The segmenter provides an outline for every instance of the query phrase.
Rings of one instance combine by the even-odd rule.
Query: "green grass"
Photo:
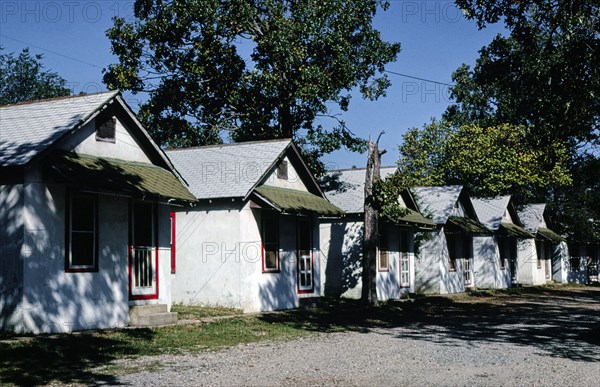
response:
[[[0,335],[0,385],[35,385],[53,383],[76,384],[116,384],[117,380],[114,375],[136,371],[140,364],[129,362],[115,362],[115,360],[162,354],[174,354],[215,350],[240,344],[278,340],[288,340],[327,332],[356,331],[363,332],[375,327],[394,326],[431,321],[436,322],[449,313],[470,315],[475,311],[486,311],[494,304],[502,303],[521,296],[530,298],[545,297],[549,295],[559,296],[563,290],[577,290],[581,288],[576,286],[553,286],[549,287],[528,287],[489,291],[481,291],[452,296],[419,296],[406,302],[392,301],[384,303],[377,307],[367,307],[357,301],[322,298],[317,309],[300,309],[254,316],[240,315],[240,311],[235,309],[174,306],[172,310],[178,312],[181,319],[199,319],[223,316],[229,317],[190,324],[152,328],[124,329],[46,336],[17,336],[6,334]],[[160,364],[143,364],[144,369],[160,367]],[[569,295],[575,292],[565,292]]]
[[[242,314],[241,310],[232,308],[218,307],[192,306],[187,306],[179,304],[173,304],[170,311],[178,313],[178,319],[201,319],[210,317],[233,316]]]
[[[133,357],[171,353],[181,353],[212,350],[247,343],[298,338],[313,334],[311,331],[291,323],[276,323],[255,317],[235,317],[212,322],[151,328],[127,329],[33,337],[19,340],[5,340],[0,343],[0,384],[10,383],[16,385],[35,385],[53,382],[70,383],[110,383],[115,381],[112,375],[127,371],[130,364],[114,365],[114,360]]]

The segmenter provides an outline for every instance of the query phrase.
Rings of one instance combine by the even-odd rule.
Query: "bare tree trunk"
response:
[[[363,256],[362,269],[362,300],[367,303],[373,305],[378,305],[376,282],[377,264],[377,247],[379,242],[378,223],[378,211],[374,208],[374,204],[372,198],[373,183],[380,179],[381,155],[385,153],[385,150],[379,152],[378,143],[382,132],[375,143],[369,137],[368,152],[368,158],[365,181],[364,228]]]

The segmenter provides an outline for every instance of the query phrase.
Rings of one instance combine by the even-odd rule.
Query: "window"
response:
[[[378,271],[385,272],[389,271],[389,258],[390,254],[389,249],[389,243],[388,234],[386,229],[381,229],[379,236],[379,246],[378,253],[379,251],[378,258],[379,256],[378,265]]]
[[[400,277],[401,287],[410,287],[410,264],[409,257],[410,259],[409,236],[409,232],[403,229],[400,233]]]
[[[581,262],[581,257],[579,256],[570,256],[570,271],[578,271],[580,270]]]
[[[506,269],[506,261],[510,259],[511,245],[510,247],[511,241],[509,238],[499,238],[498,242],[499,252],[499,267],[502,271]]]
[[[298,220],[297,226],[298,260],[298,264],[297,268],[298,272],[298,293],[310,293],[314,292],[314,273],[312,251],[312,225],[310,219],[303,218]]]
[[[98,222],[97,199],[95,195],[77,193],[69,196],[67,205],[66,234],[66,271],[97,271],[98,267]]]
[[[274,213],[262,212],[261,222],[263,251],[262,257],[263,267],[263,272],[267,273],[270,272],[280,272],[279,241],[279,236],[278,234],[279,222],[277,214]]]
[[[277,168],[277,178],[285,180],[289,179],[288,178],[288,162],[286,161],[281,161]]]
[[[174,274],[176,273],[176,213],[174,212],[170,212],[171,232],[170,244],[171,250],[171,273]]]
[[[116,140],[116,123],[117,121],[115,117],[113,117],[106,121],[102,121],[96,120],[96,141],[115,142]]]
[[[537,265],[537,269],[541,269],[542,267],[542,262],[544,258],[544,243],[536,240]]]
[[[448,249],[448,257],[449,271],[456,271],[457,246],[456,239],[456,235],[450,234],[446,234],[447,245]]]

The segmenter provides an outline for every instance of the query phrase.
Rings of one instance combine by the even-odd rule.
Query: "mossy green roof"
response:
[[[95,157],[90,155],[70,153],[55,154],[52,160],[52,167],[67,179],[84,189],[112,192],[126,194],[136,197],[149,196],[158,199],[173,199],[188,202],[198,201],[172,172],[155,165],[146,163],[127,161],[119,159]]]
[[[538,227],[537,235],[542,237],[553,242],[558,243],[565,241],[565,239],[561,236],[548,228],[540,227],[539,229]]]
[[[456,231],[465,233],[470,234],[487,234],[491,232],[481,224],[475,220],[467,217],[450,216],[447,221],[446,224],[450,231]]]
[[[417,211],[407,208],[403,208],[407,212],[406,215],[400,217],[396,219],[389,219],[395,223],[406,223],[411,224],[422,227],[429,228],[434,228],[436,225],[432,220],[425,217]]]
[[[499,230],[501,234],[506,235],[511,237],[522,238],[534,238],[534,235],[522,227],[512,223],[501,223]]]
[[[344,212],[324,198],[316,195],[309,192],[263,185],[258,187],[254,190],[257,195],[272,205],[278,210],[282,212],[297,213],[314,213],[322,215],[335,216],[343,214]]]

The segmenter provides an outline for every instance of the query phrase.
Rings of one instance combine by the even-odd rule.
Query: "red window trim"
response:
[[[174,212],[170,212],[171,226],[171,274],[175,274],[176,272],[176,213]]]
[[[279,217],[277,213],[267,214],[264,210],[261,214],[261,223],[260,227],[261,241],[261,265],[262,273],[281,273],[281,263],[279,247],[280,246],[279,229]],[[269,217],[273,218],[276,223],[276,246],[277,264],[277,268],[270,269],[265,267],[266,260],[265,259],[265,242],[264,244],[265,236],[265,218],[269,218]]]
[[[65,244],[64,269],[66,273],[74,273],[97,272],[99,271],[99,211],[98,209],[99,203],[98,195],[86,193],[74,192],[67,191],[65,197],[66,201],[65,212]],[[95,261],[93,267],[79,268],[71,268],[70,259],[70,242],[71,232],[70,227],[72,222],[71,217],[71,200],[74,195],[78,195],[92,197],[94,198],[95,224],[95,236],[94,234],[95,242]]]
[[[154,237],[156,278],[156,291],[154,294],[142,295],[133,295],[132,283],[133,251],[133,237],[132,233],[133,219],[133,207],[134,201],[130,201],[129,206],[129,243],[128,278],[129,300],[144,300],[159,299],[159,285],[160,281],[159,272],[159,259],[158,236],[159,235],[158,228],[158,209],[156,203],[152,203],[154,215],[154,221],[155,233]]]

